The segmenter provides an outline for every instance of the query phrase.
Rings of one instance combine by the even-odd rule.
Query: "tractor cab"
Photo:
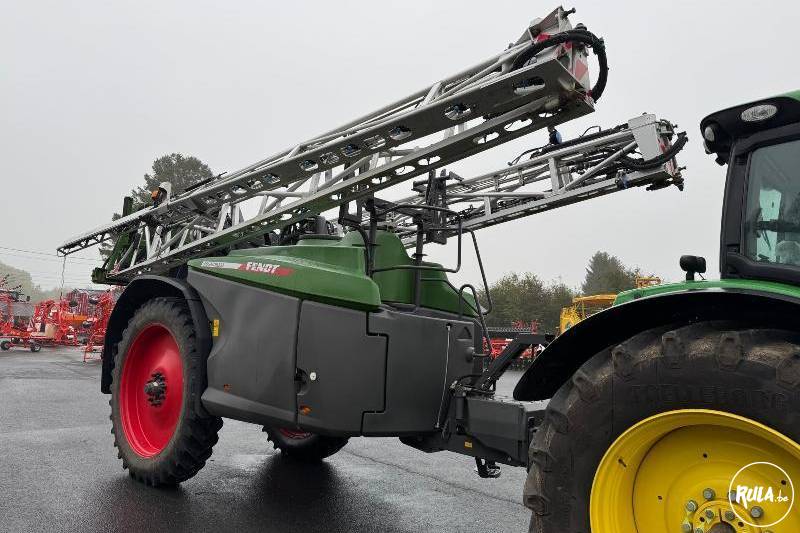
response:
[[[722,110],[706,117],[701,123],[706,151],[715,154],[718,164],[728,165],[721,235],[720,261],[722,278],[743,278],[800,284],[800,91]]]

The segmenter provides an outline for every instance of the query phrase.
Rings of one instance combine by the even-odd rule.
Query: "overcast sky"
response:
[[[556,3],[528,1],[370,1],[280,2],[134,1],[126,2],[0,1],[0,159],[3,173],[0,197],[0,261],[32,271],[35,281],[46,287],[57,286],[61,268],[58,258],[13,251],[8,248],[54,253],[61,241],[106,222],[157,157],[174,151],[197,156],[218,172],[234,170],[370,111],[496,53],[518,37],[531,19],[547,14]],[[477,233],[490,281],[510,271],[528,271],[575,286],[581,282],[589,256],[603,249],[646,272],[679,279],[678,258],[683,252],[706,255],[712,277],[717,277],[719,220],[725,171],[703,153],[698,124],[703,116],[718,109],[800,87],[793,64],[799,10],[797,2],[671,1],[667,2],[575,0],[573,19],[606,39],[610,69],[608,85],[595,113],[559,127],[566,138],[597,124],[609,128],[645,111],[670,120],[689,132],[690,142],[678,159],[685,170],[686,190],[628,191],[487,229]],[[547,143],[542,131],[449,167],[465,177],[499,168],[523,149]],[[91,261],[69,261],[65,272],[68,286],[88,280]],[[462,279],[473,279],[476,269],[467,265]],[[83,258],[98,257],[93,248],[77,254]],[[447,261],[449,254],[439,251],[433,257]]]

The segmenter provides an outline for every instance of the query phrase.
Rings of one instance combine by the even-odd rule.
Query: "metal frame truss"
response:
[[[499,54],[369,114],[278,153],[231,174],[212,179],[173,196],[167,183],[163,185],[163,197],[153,206],[140,209],[113,222],[68,240],[57,249],[64,255],[109,240],[127,243],[103,267],[106,282],[125,283],[141,273],[164,273],[191,260],[242,242],[252,242],[270,232],[397,184],[532,132],[593,112],[594,101],[590,93],[586,43],[549,41],[563,32],[586,32],[582,29],[572,31],[567,12],[560,7],[542,19],[536,19],[516,42]]]
[[[452,173],[441,176],[445,181],[443,207],[458,212],[464,230],[476,230],[633,187],[646,186],[655,189],[674,184],[682,189],[683,180],[674,158],[648,165],[647,161],[667,159],[663,154],[679,151],[682,145],[673,147],[674,125],[651,114],[646,114],[630,119],[627,123],[561,144],[552,144],[526,154],[527,160],[473,178],[465,179]],[[402,235],[405,246],[414,246],[416,225],[411,215],[398,212],[387,223]],[[418,194],[396,201],[404,205],[420,205],[425,203],[425,185],[418,183],[415,189]],[[455,231],[455,222],[450,219],[451,229]]]

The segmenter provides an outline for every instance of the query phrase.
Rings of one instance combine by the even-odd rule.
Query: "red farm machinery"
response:
[[[79,346],[79,341],[75,321],[81,322],[86,318],[72,311],[69,300],[63,298],[58,300],[51,299],[42,301],[36,304],[29,328],[29,341],[32,346],[32,351],[39,351],[33,349],[33,345],[46,346],[62,345],[69,346]]]
[[[87,302],[91,307],[88,311],[88,315],[81,325],[86,334],[86,340],[83,358],[84,362],[94,358],[95,349],[99,348],[101,353],[104,340],[108,321],[120,291],[113,290],[109,290],[98,294],[88,295]]]
[[[28,336],[27,324],[24,318],[27,313],[23,308],[31,306],[23,297],[22,293],[18,291],[18,288],[0,288],[0,349],[6,351],[16,345],[26,345]]]
[[[484,351],[490,351],[490,359],[487,364],[499,357],[514,341],[530,343],[530,347],[524,350],[521,356],[514,361],[511,368],[520,369],[527,368],[536,354],[537,355],[556,337],[551,334],[544,334],[539,332],[539,323],[536,319],[528,323],[521,321],[513,321],[510,327],[487,327],[489,341],[484,340]]]
[[[22,295],[17,288],[7,288],[0,286],[0,349],[6,351],[14,347],[25,347],[36,353],[44,346],[74,346],[85,345],[84,354],[84,361],[89,360],[96,347],[102,344],[108,319],[115,301],[115,291],[96,291],[74,290],[62,298],[44,300],[34,305],[29,303],[29,297],[23,303]]]
[[[28,332],[27,327],[27,318],[31,315],[30,308],[30,297],[24,295],[21,291],[22,285],[9,286],[9,275],[7,274],[0,279],[0,348],[4,352],[17,345],[27,345]]]

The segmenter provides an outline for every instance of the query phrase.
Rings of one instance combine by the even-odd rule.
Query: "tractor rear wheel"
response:
[[[682,327],[652,329],[601,352],[585,363],[550,401],[541,427],[537,430],[529,452],[530,468],[523,495],[524,503],[532,510],[531,533],[645,532],[649,533],[770,531],[777,533],[800,532],[800,506],[794,505],[794,481],[800,482],[800,337],[796,332],[772,329],[752,329],[724,323],[705,322]],[[736,488],[759,486],[773,491],[774,501],[737,498]],[[779,492],[788,500],[777,501]]]
[[[7,340],[3,340],[5,341],[0,342],[0,350],[4,351],[8,351],[11,347],[12,345],[11,341]]]
[[[319,461],[336,453],[346,445],[349,439],[345,437],[331,437],[284,427],[279,428],[265,427],[264,430],[267,434],[268,438],[273,444],[274,448],[279,449],[284,456],[304,461]]]
[[[114,365],[112,377],[111,411],[112,431],[119,456],[132,477],[150,486],[172,485],[191,478],[203,467],[210,456],[222,424],[221,418],[209,415],[201,405],[200,398],[207,382],[205,357],[199,350],[191,316],[182,299],[157,298],[141,306],[129,321],[120,341],[113,349]]]
[[[36,353],[40,351],[41,351],[41,345],[37,343],[31,343],[29,348],[31,352]]]

